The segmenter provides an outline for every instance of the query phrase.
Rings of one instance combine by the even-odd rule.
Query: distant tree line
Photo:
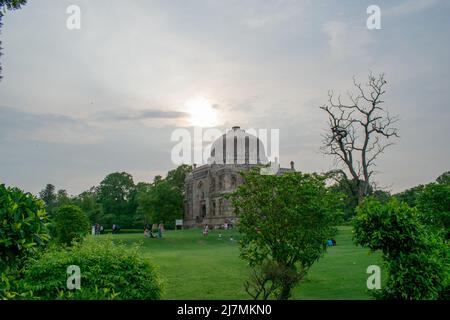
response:
[[[401,192],[392,194],[389,192],[371,187],[368,189],[367,196],[370,196],[382,203],[387,203],[392,197],[401,202],[405,203],[412,208],[417,208],[421,215],[422,222],[434,228],[436,231],[441,232],[446,239],[450,239],[450,170],[442,174],[433,182],[424,185],[421,184]],[[345,220],[350,220],[355,216],[358,203],[357,183],[352,180],[340,179],[338,175],[333,171],[326,175],[336,181],[329,187],[333,190],[346,195],[344,202],[344,216]]]
[[[124,228],[132,228],[141,227],[147,223],[163,223],[169,228],[174,225],[176,219],[183,218],[184,181],[186,174],[191,171],[191,167],[187,165],[182,165],[177,168],[168,172],[167,177],[156,176],[152,183],[141,182],[135,183],[132,176],[125,172],[115,172],[108,175],[97,185],[75,196],[70,196],[64,188],[57,190],[55,186],[48,183],[39,194],[39,198],[44,201],[46,211],[50,218],[56,218],[58,209],[64,206],[71,205],[77,207],[86,214],[91,224],[99,223],[109,229],[114,223]]]

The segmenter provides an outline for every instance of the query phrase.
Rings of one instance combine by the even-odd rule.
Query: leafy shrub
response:
[[[240,243],[241,258],[247,261],[253,272],[250,281],[246,283],[246,290],[254,299],[274,297],[281,300],[285,300],[289,298],[293,289],[307,273],[312,265],[321,257],[326,250],[326,241],[335,235],[336,230],[335,226],[341,217],[340,209],[342,202],[342,197],[339,193],[330,191],[325,184],[325,177],[316,174],[288,173],[279,176],[275,175],[261,175],[258,168],[243,174],[245,182],[229,195],[236,214],[239,218],[238,228],[242,236]],[[276,268],[281,272],[272,272]]]
[[[43,202],[39,200],[30,193],[25,193],[21,190],[17,188],[11,188],[1,184],[0,187],[0,271],[4,271],[8,267],[12,267],[21,262],[26,257],[44,246],[50,239],[46,225],[48,218],[45,212]]]
[[[441,232],[446,239],[450,239],[450,184],[445,184],[431,183],[426,186],[418,196],[416,201],[417,207],[422,214],[422,218],[425,223],[436,228],[437,230]]]
[[[161,282],[154,266],[138,254],[138,247],[127,247],[112,242],[111,238],[89,237],[81,243],[76,243],[71,247],[49,251],[40,258],[30,263],[24,272],[24,276],[21,285],[25,290],[32,290],[35,299],[89,299],[93,300],[102,299],[159,299],[161,294]],[[67,290],[68,273],[66,268],[71,265],[79,266],[81,273],[81,288],[77,290]]]
[[[78,207],[74,205],[65,205],[58,208],[56,212],[55,225],[58,242],[63,244],[70,245],[72,241],[79,240],[89,232],[89,221],[87,215]]]
[[[401,203],[396,199],[392,199],[384,205],[372,198],[367,198],[357,209],[357,214],[354,220],[355,240],[357,244],[368,247],[373,251],[381,250],[388,274],[388,280],[381,292],[372,292],[377,298],[398,300],[437,299],[442,296],[449,279],[449,262],[448,247],[440,236],[428,229],[426,225],[422,224],[420,219],[421,215],[416,208],[411,208],[405,203]]]

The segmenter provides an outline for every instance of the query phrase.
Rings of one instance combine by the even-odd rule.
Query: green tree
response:
[[[280,176],[270,175],[260,175],[257,169],[244,174],[245,183],[229,196],[239,219],[238,228],[242,235],[240,243],[241,258],[247,261],[253,272],[251,279],[246,282],[246,290],[255,299],[261,298],[266,299],[272,295],[279,299],[289,299],[292,290],[306,274],[315,261],[319,259],[326,250],[327,239],[333,237],[336,231],[335,225],[341,216],[339,208],[342,202],[342,196],[329,190],[325,185],[325,177],[315,174],[287,173]]]
[[[44,201],[45,205],[45,209],[50,216],[52,214],[54,209],[57,205],[57,196],[55,193],[55,186],[51,184],[47,184],[42,191],[39,192],[39,198]]]
[[[137,199],[138,205],[136,217],[136,221],[147,223],[151,222],[156,223],[163,222],[169,228],[174,225],[176,219],[182,218],[184,210],[183,204],[184,204],[185,181],[186,175],[192,170],[191,166],[185,165],[179,165],[176,169],[169,171],[165,179],[160,176],[155,176],[154,180],[152,184],[140,183],[137,186]]]
[[[345,174],[343,174],[341,170],[332,170],[325,174],[328,178],[333,180],[335,182],[329,187],[333,191],[345,195],[343,210],[344,212],[344,219],[347,221],[353,218],[356,213],[356,208],[359,202],[359,187],[363,182],[361,181],[349,180]],[[387,202],[391,196],[390,193],[379,189],[374,189],[372,185],[367,186],[367,195],[372,195],[376,198],[383,202]]]
[[[357,214],[354,221],[354,239],[357,244],[369,248],[373,251],[381,250],[387,273],[387,282],[380,292],[372,292],[377,298],[398,300],[437,299],[445,290],[449,283],[449,272],[450,268],[448,251],[449,247],[442,240],[439,236],[432,232],[421,222],[420,215],[416,208],[412,208],[394,198],[384,205],[374,198],[367,198],[357,209]]]
[[[7,10],[11,10],[10,11],[19,9],[27,3],[27,0],[0,0],[0,32],[3,25],[2,21],[4,15],[6,11]],[[1,72],[2,74],[2,68],[0,63],[0,82],[2,78]],[[2,44],[0,40],[0,58],[2,54],[1,51],[1,46]]]
[[[372,194],[371,195],[376,199],[382,203],[386,203],[391,199],[391,195],[390,192],[385,191],[381,190],[377,189],[379,190],[374,190]]]
[[[450,171],[447,171],[445,172],[439,176],[436,180],[437,183],[442,184],[450,185]]]
[[[135,215],[137,206],[136,195],[136,189],[131,175],[125,172],[117,172],[108,175],[98,186],[96,191],[99,203],[101,203],[105,216],[105,222],[110,225],[114,224],[118,224],[122,226],[131,226]]]
[[[80,240],[88,233],[89,229],[89,221],[87,215],[78,207],[74,205],[65,205],[60,207],[56,210],[55,225],[58,242],[62,244],[69,245],[71,244],[73,240]]]
[[[97,202],[97,196],[93,187],[91,190],[85,191],[73,198],[72,202],[79,207],[86,213],[88,217],[91,224],[99,223],[100,224],[105,224],[103,211],[101,204]]]
[[[71,198],[68,194],[66,190],[62,189],[61,189],[57,191],[56,198],[56,206],[58,207],[70,204],[71,202]]]
[[[148,207],[146,200],[147,194],[151,193],[152,184],[150,183],[140,182],[136,184],[136,190],[137,196],[136,196],[138,207],[137,205],[136,214],[134,218],[134,224],[142,226],[148,223],[150,223],[151,217],[150,218],[151,211]]]
[[[353,179],[348,179],[347,175],[341,170],[333,170],[326,173],[327,178],[328,178],[335,182],[330,186],[330,190],[339,194],[345,194],[343,209],[344,213],[344,220],[350,220],[355,214],[355,210],[358,204],[359,200],[359,187],[362,182],[360,180],[359,182]],[[369,184],[367,193],[372,193],[373,191],[372,187]]]
[[[169,183],[171,186],[175,187],[178,191],[182,193],[184,192],[185,182],[186,175],[190,173],[192,171],[192,167],[184,164],[179,166],[175,169],[168,172],[166,179]]]
[[[400,201],[407,203],[410,207],[414,207],[416,205],[417,199],[417,198],[420,193],[425,187],[424,185],[419,185],[412,188],[406,190],[402,192],[395,194],[394,197],[398,199]]]
[[[48,217],[44,209],[44,203],[29,193],[25,193],[21,190],[17,188],[6,187],[4,184],[0,184],[0,271],[4,271],[6,267],[10,267],[21,263],[24,258],[42,248],[50,239],[47,228]]]
[[[183,215],[183,196],[181,192],[167,180],[156,180],[147,192],[141,192],[138,196],[139,210],[147,219],[153,223],[158,223],[162,222],[169,227],[175,224],[175,219],[181,218]]]
[[[450,239],[450,183],[445,184],[437,183],[430,183],[424,187],[418,196],[416,202],[418,210],[422,213],[422,218],[424,222],[440,231],[447,240]]]

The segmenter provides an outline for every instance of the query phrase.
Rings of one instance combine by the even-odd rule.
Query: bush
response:
[[[431,183],[426,186],[418,196],[416,201],[417,207],[422,214],[423,222],[435,228],[442,233],[443,237],[450,240],[450,184],[445,184]]]
[[[87,215],[78,207],[74,205],[65,205],[58,208],[56,212],[55,225],[57,237],[59,243],[69,245],[75,240],[79,240],[83,238],[89,231],[89,221]]]
[[[281,300],[285,300],[289,298],[293,289],[307,273],[312,265],[323,255],[327,248],[326,242],[336,234],[335,224],[341,220],[341,213],[339,209],[342,203],[342,195],[327,188],[325,184],[325,177],[316,174],[288,173],[279,176],[275,175],[261,175],[258,167],[244,174],[245,183],[241,185],[232,193],[227,196],[231,200],[235,213],[239,217],[238,228],[242,236],[240,243],[241,258],[246,260],[253,272],[252,278],[246,285],[246,290],[254,299],[274,297]],[[272,272],[275,268],[278,272]]]
[[[106,238],[89,237],[82,243],[75,243],[72,247],[49,251],[40,258],[30,263],[25,270],[21,285],[25,291],[32,290],[35,299],[88,299],[92,300],[117,299],[159,299],[161,294],[161,282],[154,266],[138,254],[138,247],[129,248],[122,245],[113,243],[110,237]],[[67,290],[68,273],[66,268],[71,265],[79,266],[81,273],[81,288],[77,290]]]
[[[46,224],[48,220],[44,207],[44,203],[29,193],[24,193],[21,189],[7,187],[1,183],[0,188],[0,272],[2,272],[8,267],[12,267],[21,262],[26,257],[44,246],[49,240],[49,236]]]
[[[420,214],[416,208],[411,208],[405,203],[401,203],[396,199],[392,199],[384,205],[372,198],[367,198],[357,209],[357,214],[354,220],[355,240],[357,244],[368,247],[373,251],[381,250],[388,274],[388,280],[381,292],[373,292],[377,298],[398,300],[437,299],[443,296],[449,281],[449,262],[448,247],[440,236],[421,223]]]

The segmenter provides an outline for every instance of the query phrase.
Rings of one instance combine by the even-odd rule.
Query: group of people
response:
[[[164,227],[163,223],[161,223],[158,225],[154,224],[152,228],[147,222],[144,227],[144,236],[148,238],[156,238],[160,239],[162,238],[162,234],[164,231]],[[152,231],[153,229],[156,233],[156,237],[155,235]]]
[[[99,223],[95,223],[97,224],[92,225],[91,231],[92,235],[99,235],[103,232],[104,228],[102,224],[101,226]],[[117,234],[119,231],[121,226],[114,224],[112,226],[112,232],[113,234]]]
[[[234,223],[234,219],[229,219],[231,220],[226,219],[224,224],[222,226],[223,229],[227,230],[229,229],[233,229]]]
[[[103,230],[103,226],[97,223],[92,226],[92,235],[100,235]]]

